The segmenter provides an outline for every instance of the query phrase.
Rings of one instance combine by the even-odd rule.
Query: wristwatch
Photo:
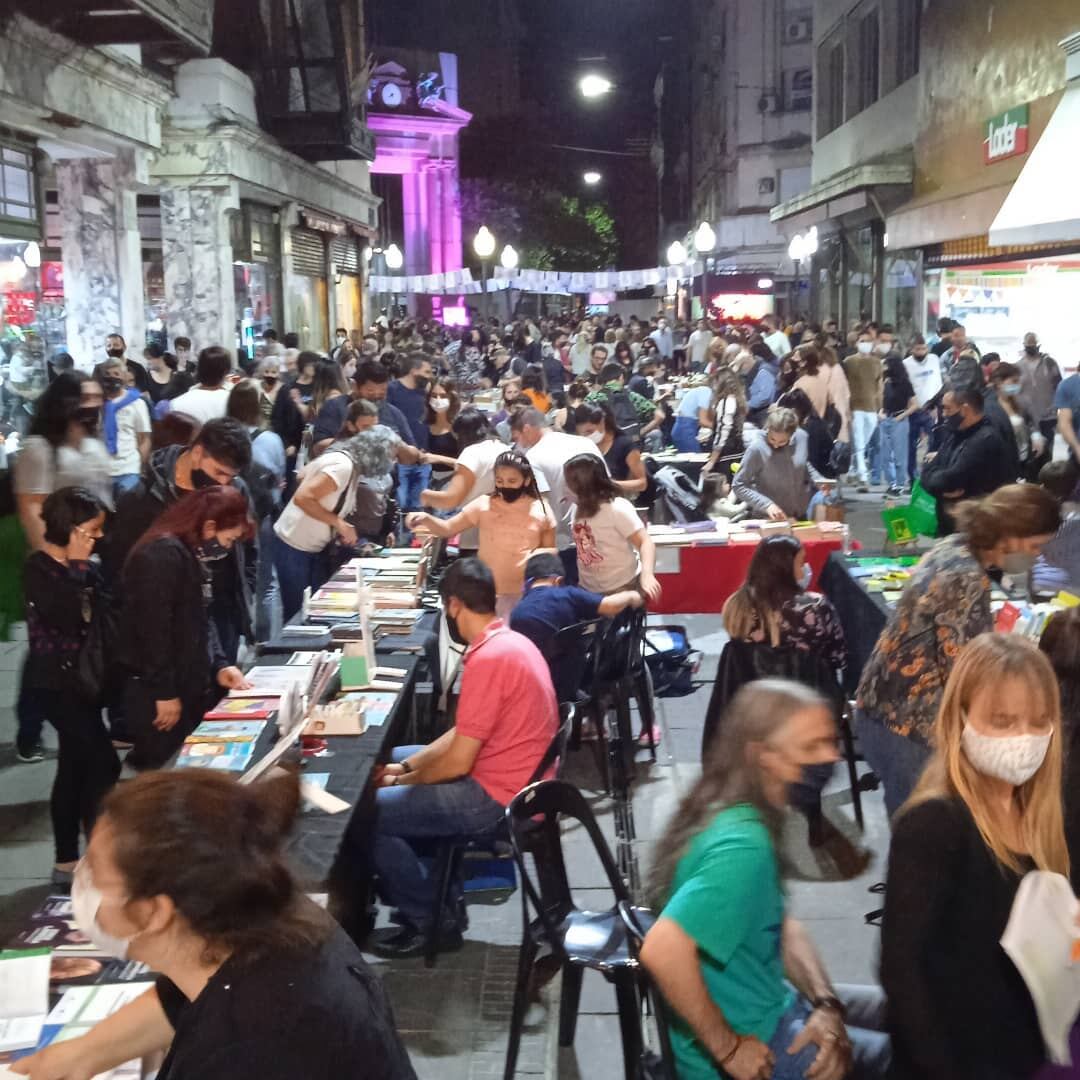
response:
[[[813,999],[812,1003],[815,1009],[828,1009],[837,1013],[842,1019],[846,1020],[847,1011],[843,1002],[834,994],[826,994]]]

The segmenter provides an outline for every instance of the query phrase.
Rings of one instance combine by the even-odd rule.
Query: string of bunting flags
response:
[[[703,262],[696,260],[681,265],[626,271],[575,272],[544,270],[495,268],[494,276],[487,281],[487,292],[492,293],[509,289],[537,293],[590,293],[596,291],[627,291],[662,285],[673,279],[682,280],[692,279],[703,272]],[[442,273],[425,275],[369,275],[368,290],[378,293],[409,294],[476,294],[484,292],[482,283],[475,280],[469,268]]]

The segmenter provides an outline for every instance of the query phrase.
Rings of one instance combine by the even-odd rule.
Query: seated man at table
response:
[[[552,647],[558,632],[575,624],[602,617],[611,618],[628,608],[640,608],[644,601],[638,590],[627,590],[606,596],[564,583],[562,559],[552,553],[538,553],[528,559],[525,569],[526,592],[511,614],[510,623],[511,629],[529,638],[547,659],[558,702],[573,702],[579,688],[585,657],[582,650],[562,649],[556,654]]]
[[[754,517],[780,521],[790,518],[802,520],[811,516],[825,496],[814,488],[825,481],[808,461],[808,434],[799,426],[797,414],[790,408],[775,408],[765,419],[763,430],[751,441],[744,454],[734,478],[733,489],[736,499],[750,507]]]
[[[431,920],[434,893],[433,866],[440,839],[491,835],[503,821],[505,806],[531,779],[558,730],[558,711],[548,667],[535,645],[495,616],[495,579],[479,558],[463,558],[452,564],[439,586],[451,636],[469,646],[465,652],[455,726],[428,746],[398,747],[377,778],[374,854],[380,900],[393,909],[400,928],[372,945],[377,954],[391,958],[420,955]],[[442,912],[442,948],[460,948],[464,914],[459,887],[451,895],[448,910]]]

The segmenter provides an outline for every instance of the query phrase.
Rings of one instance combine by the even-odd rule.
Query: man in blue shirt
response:
[[[429,433],[426,422],[427,391],[432,375],[431,363],[426,355],[418,352],[412,354],[402,362],[402,372],[400,378],[389,383],[386,396],[387,402],[405,417],[411,433],[409,442],[421,450],[427,450]],[[397,500],[402,513],[420,509],[419,495],[430,485],[431,465],[399,465]]]
[[[316,453],[320,452],[336,440],[343,426],[350,402],[355,398],[367,400],[375,404],[378,410],[378,423],[392,429],[404,443],[412,445],[413,434],[408,421],[399,409],[387,401],[389,376],[382,364],[375,360],[360,361],[352,378],[354,386],[352,397],[342,395],[332,398],[325,403],[314,420],[312,437]]]
[[[1055,392],[1054,405],[1057,411],[1057,430],[1069,445],[1071,458],[1080,463],[1080,438],[1077,433],[1077,426],[1080,419],[1080,374],[1073,374],[1060,382]]]
[[[642,595],[634,589],[605,596],[563,583],[564,566],[557,554],[543,553],[530,556],[525,569],[526,593],[514,608],[510,618],[510,628],[533,641],[547,659],[559,703],[575,701],[582,674],[584,657],[581,650],[562,649],[556,656],[551,646],[559,630],[600,617],[611,618],[629,607],[642,607]]]

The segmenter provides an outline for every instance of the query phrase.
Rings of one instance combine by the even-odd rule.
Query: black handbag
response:
[[[90,608],[87,632],[75,666],[76,685],[79,693],[86,701],[97,704],[103,703],[107,699],[113,658],[117,655],[115,647],[119,639],[118,613],[108,594],[102,590],[86,589],[86,602]]]

